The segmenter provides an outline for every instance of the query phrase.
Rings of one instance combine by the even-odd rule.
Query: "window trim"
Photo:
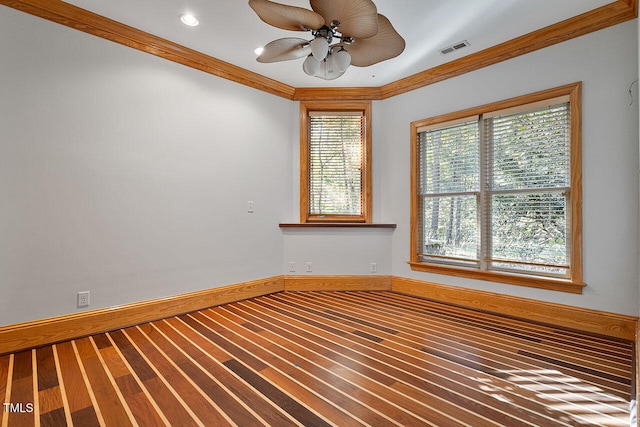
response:
[[[581,294],[585,285],[583,281],[582,246],[582,134],[581,111],[581,82],[567,85],[456,112],[412,122],[410,126],[411,132],[411,178],[410,259],[409,264],[412,270],[442,274],[474,279]],[[501,272],[423,262],[419,258],[417,249],[419,196],[418,191],[418,129],[481,114],[518,107],[551,99],[569,95],[571,124],[571,145],[570,158],[571,176],[570,180],[571,190],[570,212],[569,216],[571,231],[570,275],[569,279],[553,278],[524,274]]]
[[[371,149],[372,145],[371,118],[372,105],[370,101],[333,102],[329,101],[300,102],[300,223],[316,222],[331,223],[372,223],[372,162]],[[309,152],[308,148],[309,140],[309,113],[318,111],[335,112],[357,112],[362,114],[364,119],[363,133],[362,186],[362,215],[309,215]]]

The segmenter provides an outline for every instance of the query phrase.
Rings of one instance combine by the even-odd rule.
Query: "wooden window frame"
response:
[[[582,133],[581,110],[581,82],[571,84],[456,112],[414,122],[410,124],[411,132],[411,240],[410,264],[411,270],[449,275],[466,278],[496,282],[574,293],[581,293],[584,286],[583,280],[582,239]],[[421,261],[418,252],[418,229],[419,219],[417,210],[419,206],[418,160],[418,129],[489,112],[513,108],[562,96],[569,96],[571,124],[570,132],[571,136],[570,166],[571,170],[570,184],[571,192],[569,220],[571,234],[570,273],[568,278],[553,278],[528,274],[510,273],[447,265]]]
[[[371,149],[372,145],[371,118],[371,102],[361,102],[357,101],[347,102],[315,101],[317,102],[300,102],[300,223],[320,222],[327,223],[371,223],[372,195],[372,166]],[[309,113],[318,111],[337,112],[355,112],[362,113],[364,119],[363,132],[363,141],[362,178],[361,182],[362,188],[362,210],[361,215],[313,215],[309,213],[309,118]]]

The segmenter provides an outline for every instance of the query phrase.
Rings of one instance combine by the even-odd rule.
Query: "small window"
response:
[[[371,182],[370,103],[339,103],[318,102],[301,104],[301,222],[370,222],[371,199]]]
[[[579,292],[582,286],[581,233],[581,198],[580,85],[576,84],[412,124],[412,159],[414,168],[412,222],[412,269],[539,287]]]

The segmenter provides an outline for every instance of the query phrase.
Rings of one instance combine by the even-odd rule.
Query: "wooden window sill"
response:
[[[279,226],[281,228],[379,228],[394,229],[398,226],[396,224],[386,223],[358,223],[336,222],[310,222],[308,223],[280,223]]]
[[[530,276],[474,269],[458,267],[453,267],[426,263],[414,262],[408,262],[412,270],[475,279],[537,288],[570,293],[581,294],[586,284],[579,282],[574,282],[568,279],[558,279],[536,276]]]

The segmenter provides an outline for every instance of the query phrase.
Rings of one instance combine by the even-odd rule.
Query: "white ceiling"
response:
[[[278,63],[264,64],[256,62],[254,49],[276,39],[286,37],[310,37],[309,33],[280,30],[262,22],[244,0],[66,0],[71,4],[190,48],[211,56],[295,87],[345,87],[380,86],[481,50],[610,3],[610,0],[374,0],[379,12],[388,17],[394,27],[406,41],[406,49],[400,56],[365,68],[351,67],[341,78],[329,82],[306,75],[302,70],[303,59]],[[437,50],[466,39],[471,46],[445,56],[441,55]],[[179,14],[190,12],[197,16],[200,22],[199,27],[186,27],[179,20]],[[308,0],[278,0],[284,4],[310,8]]]

